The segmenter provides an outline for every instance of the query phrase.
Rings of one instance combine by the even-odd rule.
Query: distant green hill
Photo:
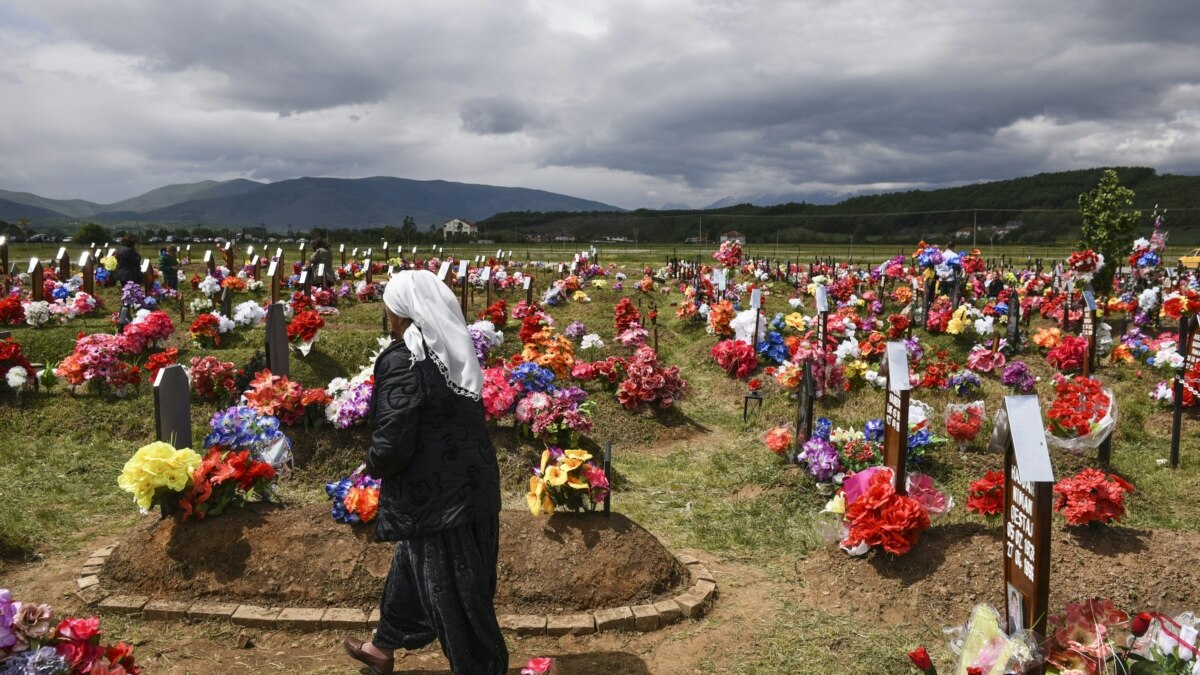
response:
[[[108,205],[77,201],[51,200],[28,193],[0,193],[0,217],[0,221],[29,216],[35,227],[68,226],[83,219],[124,226],[155,225],[260,226],[282,231],[291,227],[306,229],[315,227],[360,229],[384,226],[399,226],[410,215],[422,228],[457,217],[473,221],[506,211],[620,211],[616,206],[535,189],[459,183],[438,180],[422,181],[388,177],[373,177],[360,179],[300,178],[265,184],[242,180],[165,186],[131,199]]]
[[[734,229],[759,242],[840,242],[858,238],[863,241],[909,243],[921,238],[942,243],[960,229],[976,229],[979,243],[988,243],[993,228],[1016,222],[1023,225],[996,239],[1014,243],[1032,243],[1073,238],[1079,228],[1078,196],[1097,185],[1103,168],[1052,173],[936,190],[918,190],[854,197],[833,205],[796,203],[768,206],[743,204],[708,210],[641,210],[617,214],[501,213],[480,223],[481,228],[549,235],[568,234],[578,237],[635,236],[644,241],[679,241],[702,234],[713,241],[723,233]],[[1153,168],[1126,167],[1117,169],[1122,184],[1136,191],[1135,207],[1142,210],[1145,227],[1150,228],[1150,214],[1155,205],[1168,210],[1166,221],[1173,244],[1191,244],[1200,241],[1200,176],[1158,175]]]

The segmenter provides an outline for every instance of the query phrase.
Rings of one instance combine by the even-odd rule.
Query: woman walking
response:
[[[493,605],[497,576],[500,501],[498,465],[485,422],[481,396],[483,377],[459,306],[451,291],[429,271],[405,271],[393,276],[383,291],[393,343],[382,352],[375,365],[371,447],[367,459],[367,472],[382,480],[376,535],[377,540],[398,542],[380,604],[381,620],[371,643],[346,638],[345,651],[377,673],[392,673],[395,649],[418,649],[438,639],[454,673],[499,674],[507,672],[508,654]]]

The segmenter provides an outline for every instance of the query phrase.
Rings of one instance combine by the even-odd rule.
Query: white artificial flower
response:
[[[848,339],[839,344],[835,352],[836,359],[838,364],[843,364],[850,359],[857,359],[860,355],[860,351],[858,342],[852,339]]]
[[[753,309],[747,309],[737,314],[730,322],[730,326],[735,332],[736,339],[751,345],[755,334],[755,317],[757,317],[758,328],[757,333],[760,340],[766,337],[767,329],[766,322],[761,313]]]
[[[48,323],[51,317],[51,313],[50,304],[45,301],[33,301],[24,305],[25,318],[28,325],[36,328]]]
[[[23,367],[19,366],[13,366],[6,374],[5,378],[6,382],[11,389],[18,391],[23,388],[28,380],[28,375]]]
[[[236,325],[234,321],[216,312],[211,312],[210,314],[218,319],[218,333],[225,334],[235,329]]]
[[[248,300],[239,304],[234,308],[233,315],[233,321],[240,326],[254,326],[265,320],[265,310],[256,302],[252,300]]]
[[[206,296],[202,296],[193,299],[189,304],[192,314],[196,314],[196,315],[208,312],[215,306],[211,299]]]
[[[994,330],[994,319],[990,316],[979,318],[980,319],[975,319],[974,324],[975,331],[978,335],[983,336],[991,335]]]
[[[1149,248],[1150,242],[1146,238],[1142,237],[1135,240],[1133,244],[1133,248],[1134,250],[1146,248]]]
[[[1151,311],[1158,304],[1158,295],[1159,289],[1156,287],[1143,290],[1139,295],[1138,300],[1138,304],[1140,309],[1145,312]]]
[[[217,279],[212,276],[206,276],[199,284],[197,290],[206,295],[214,295],[220,292],[221,288],[220,283]]]
[[[795,297],[797,298],[789,298],[788,303],[792,309],[797,309],[801,307],[803,303],[801,298]]]
[[[603,348],[604,344],[599,335],[594,333],[583,335],[581,342],[581,349]]]

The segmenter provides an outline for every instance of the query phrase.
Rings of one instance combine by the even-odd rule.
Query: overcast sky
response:
[[[167,183],[242,177],[270,181],[302,176],[394,176],[540,188],[629,207],[682,203],[700,207],[725,196],[782,193],[817,195],[944,185],[1103,165],[1149,165],[1165,172],[1200,174],[1200,4],[1197,0],[1061,2],[1027,0],[796,2],[737,0],[396,0],[332,2],[325,0],[0,0],[0,188],[112,202]]]

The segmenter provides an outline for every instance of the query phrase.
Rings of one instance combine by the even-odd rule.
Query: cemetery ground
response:
[[[663,363],[680,366],[690,394],[671,411],[627,413],[607,391],[596,392],[594,444],[613,443],[615,477],[612,507],[655,534],[670,550],[700,557],[718,579],[718,597],[706,617],[649,633],[604,633],[586,637],[508,638],[515,668],[533,656],[556,656],[562,673],[911,673],[906,651],[925,643],[938,663],[949,663],[941,628],[962,623],[978,601],[1002,607],[1002,538],[998,524],[964,512],[967,484],[1001,465],[1004,457],[982,447],[963,453],[947,442],[932,452],[926,470],[958,504],[901,559],[876,551],[863,558],[850,558],[825,539],[817,517],[826,501],[806,473],[769,452],[759,438],[764,430],[795,420],[795,406],[776,390],[742,422],[743,382],[729,378],[708,355],[714,340],[699,326],[680,323],[669,304],[681,298],[676,287],[670,295],[626,293],[659,304],[659,350]],[[75,592],[75,577],[89,551],[121,541],[159,516],[141,516],[115,481],[129,455],[154,437],[152,394],[147,383],[131,398],[72,393],[61,383],[53,391],[25,394],[19,404],[0,402],[0,585],[67,611],[87,609]],[[1170,413],[1149,400],[1154,374],[1105,365],[1097,375],[1114,389],[1121,409],[1111,468],[1136,486],[1120,525],[1073,529],[1054,517],[1051,608],[1089,597],[1110,597],[1121,607],[1150,606],[1169,612],[1200,608],[1200,570],[1194,563],[1200,536],[1200,422],[1193,412],[1184,421],[1181,468],[1173,471],[1157,463],[1169,453]],[[358,672],[338,647],[344,633],[240,628],[225,622],[159,622],[104,615],[105,633],[136,645],[138,659],[149,672]],[[365,455],[366,430],[291,429],[298,469],[280,485],[287,507],[328,512],[323,483],[353,471]],[[349,302],[327,324],[309,356],[291,355],[291,378],[316,388],[357,371],[377,345],[382,304]],[[506,508],[531,521],[524,501],[528,472],[538,453],[504,422],[495,431]],[[105,315],[40,329],[20,328],[12,332],[34,362],[53,363],[70,353],[79,332],[113,332]],[[817,414],[849,427],[882,416],[885,392],[868,387],[850,392],[843,401],[817,402]],[[574,302],[549,310],[561,327],[577,318],[609,340],[617,291],[588,289],[592,303]],[[243,365],[264,341],[262,327],[239,331],[228,345],[210,353]],[[446,672],[448,666],[435,645],[397,661],[398,672]],[[350,529],[327,518],[310,535],[314,563],[329,538]],[[1061,478],[1095,460],[1052,449],[1055,472]],[[180,364],[209,351],[195,348],[172,306]],[[201,439],[216,405],[193,401],[193,438]],[[927,339],[961,363],[970,345],[941,334]],[[982,385],[989,420],[1001,403],[1004,389],[993,376]],[[953,393],[920,389],[912,395],[941,411]],[[1025,360],[1044,382],[1053,374],[1044,359],[1030,354]],[[786,310],[786,293],[765,299],[766,316]],[[316,563],[309,569],[280,568],[276,574],[299,578],[323,573]],[[119,304],[112,288],[100,292],[109,309]],[[524,294],[516,290],[495,296],[515,304]],[[476,293],[471,313],[484,309],[483,293]],[[513,331],[502,349],[508,355],[518,342]],[[1043,406],[1048,406],[1049,386],[1038,385]],[[610,345],[597,358],[622,350]]]

